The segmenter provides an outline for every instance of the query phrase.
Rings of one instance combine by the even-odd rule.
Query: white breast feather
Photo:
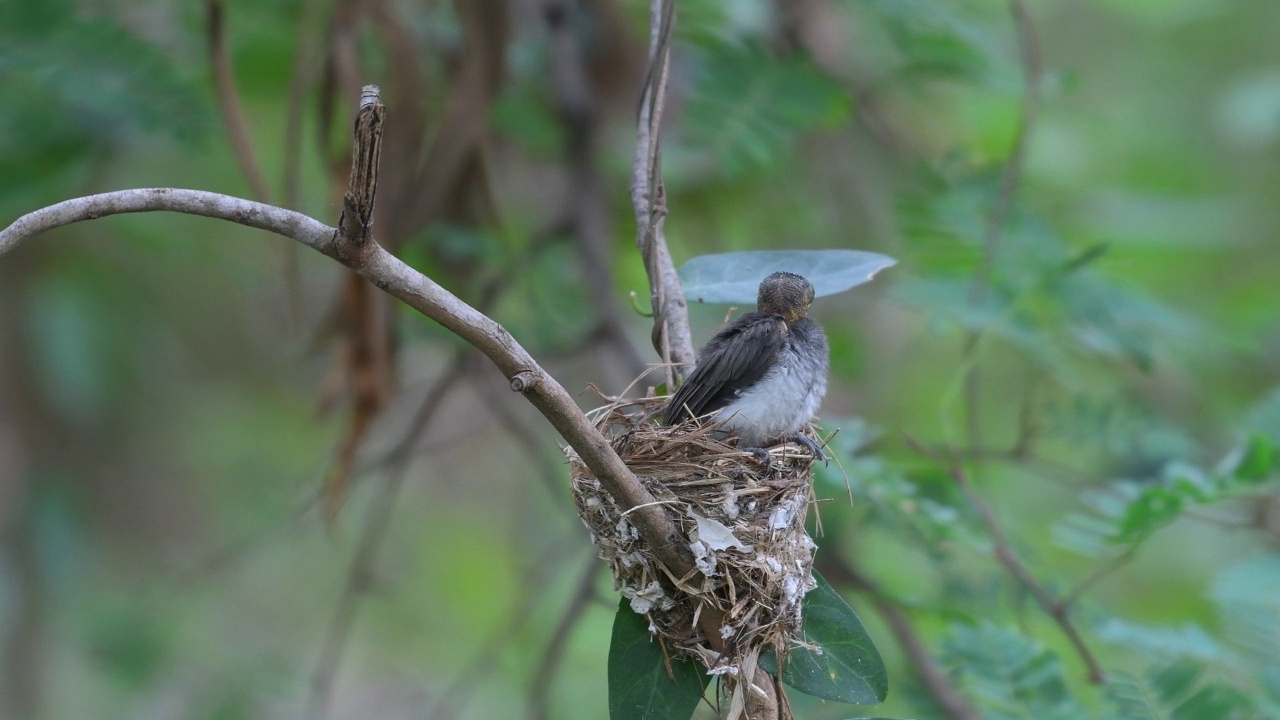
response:
[[[794,370],[805,361],[788,347],[775,365],[763,378],[715,414],[716,419],[728,418],[725,428],[737,431],[743,445],[749,447],[763,447],[798,431],[814,417],[826,392],[826,373],[807,373]],[[818,376],[817,382],[805,384],[801,376]]]

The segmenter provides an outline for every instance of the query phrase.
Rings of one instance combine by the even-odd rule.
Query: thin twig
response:
[[[1024,586],[1040,606],[1058,625],[1086,666],[1089,681],[1096,684],[1105,683],[1105,676],[1101,666],[1070,618],[1070,605],[1054,598],[1032,574],[1014,550],[1003,527],[991,508],[973,486],[959,461],[954,458],[942,459],[933,454],[922,444],[909,436],[906,443],[914,450],[946,468],[953,480],[963,493],[991,538],[996,558],[1015,579]]]
[[[999,189],[984,230],[981,258],[970,289],[969,304],[979,309],[986,302],[998,253],[1024,170],[1031,138],[1040,107],[1040,92],[1043,72],[1039,39],[1030,14],[1023,0],[1009,0],[1009,8],[1013,17],[1020,54],[1024,84],[1020,115],[1012,149],[1001,174]],[[965,373],[964,387],[969,446],[981,449],[984,445],[980,406],[981,374],[974,362]],[[972,329],[966,335],[962,357],[967,361],[976,350],[982,333],[980,329]]]
[[[309,90],[315,85],[321,63],[317,61],[318,47],[317,38],[324,24],[322,0],[304,0],[295,40],[294,59],[287,99],[283,146],[284,150],[283,206],[300,211],[301,201],[302,150],[303,138],[302,123],[303,107]]]
[[[225,30],[225,8],[223,0],[205,0],[206,31],[210,64],[213,73],[218,112],[224,124],[233,156],[250,189],[253,198],[261,202],[271,202],[270,193],[264,172],[253,149],[249,126],[235,81]],[[294,329],[301,325],[301,300],[296,245],[277,245],[274,254],[283,280],[289,319]]]
[[[613,278],[613,249],[607,200],[597,166],[597,139],[600,122],[596,99],[588,75],[583,35],[577,32],[576,14],[588,11],[581,4],[567,0],[552,0],[543,7],[543,16],[551,37],[551,72],[555,106],[563,131],[569,178],[564,209],[578,243],[586,291],[599,320],[603,335],[620,362],[604,364],[604,369],[611,373],[612,387],[644,372],[645,363],[626,332]]]
[[[572,631],[578,624],[585,608],[595,596],[595,582],[600,573],[601,565],[593,553],[586,560],[574,590],[557,623],[529,686],[528,720],[546,720],[551,717],[548,706],[549,693]]]
[[[1014,21],[1023,74],[1023,97],[1020,110],[1020,116],[1011,151],[1002,171],[997,197],[987,220],[983,238],[983,254],[971,290],[971,303],[980,306],[985,300],[1001,242],[1025,166],[1031,138],[1040,107],[1040,93],[1043,72],[1039,39],[1030,13],[1023,0],[1009,0],[1009,9]]]
[[[205,0],[206,30],[211,67],[214,77],[218,110],[226,129],[234,158],[249,185],[253,197],[262,202],[270,202],[270,192],[261,167],[253,150],[248,124],[236,85],[226,42],[225,23],[225,10],[222,0]]]
[[[1136,555],[1139,545],[1135,543],[1128,546],[1122,553],[1096,568],[1073,588],[1067,592],[1057,604],[1066,610],[1075,604],[1083,594],[1093,588],[1096,584],[1127,564]]]
[[[926,691],[948,720],[981,720],[981,716],[955,685],[945,671],[938,666],[910,618],[878,584],[862,572],[852,560],[835,553],[822,553],[819,560],[823,576],[835,585],[846,586],[867,595],[872,605],[885,622]]]
[[[672,391],[694,364],[695,356],[683,288],[665,241],[666,196],[661,174],[660,127],[669,72],[670,45],[675,19],[675,0],[651,0],[647,72],[637,119],[637,146],[632,168],[631,195],[637,226],[637,244],[644,261],[650,284],[650,296],[655,322],[651,340],[662,361],[668,390]],[[761,668],[750,677],[739,678],[739,682],[753,684],[763,690],[763,696],[747,690],[747,715],[755,720],[779,720],[790,716],[785,702],[779,702],[782,691],[775,678]],[[724,641],[719,635],[722,613],[705,610],[699,617],[699,625],[716,651],[724,651]],[[659,560],[678,576],[688,576],[694,572],[691,566],[672,565],[669,560],[682,562],[686,552],[680,558],[659,556]],[[655,511],[668,518],[661,506],[655,504],[636,511]],[[654,550],[662,551],[646,535],[646,540]],[[643,503],[633,503],[630,507],[637,508]]]
[[[337,672],[357,615],[360,600],[373,584],[374,564],[390,524],[390,518],[407,475],[410,452],[393,453],[384,474],[384,481],[370,505],[344,587],[329,625],[318,661],[312,675],[309,717],[318,719],[326,717]],[[450,365],[440,376],[428,392],[418,418],[397,448],[412,446],[414,440],[439,412],[449,394],[459,386],[459,380],[466,369],[467,350],[459,350]]]
[[[442,691],[424,717],[451,720],[463,716],[463,709],[478,684],[499,666],[499,657],[512,646],[512,640],[528,623],[537,608],[537,600],[545,594],[544,587],[551,580],[557,577],[555,573],[547,570],[565,567],[566,550],[557,543],[535,562],[532,571],[521,578],[520,585],[528,589],[527,593],[521,597],[514,599],[508,620],[495,630],[476,652],[470,662],[458,671],[452,683]],[[598,563],[593,553],[590,558],[593,565]]]

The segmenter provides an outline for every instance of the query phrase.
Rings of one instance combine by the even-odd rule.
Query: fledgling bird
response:
[[[759,286],[757,311],[746,313],[718,332],[700,352],[694,369],[673,396],[665,411],[664,422],[670,426],[696,416],[725,421],[724,429],[737,433],[740,445],[768,459],[762,448],[784,440],[798,442],[809,448],[817,459],[825,459],[819,447],[810,438],[797,434],[814,416],[826,392],[829,367],[829,346],[822,326],[806,315],[815,291],[809,281],[795,273],[777,272],[766,277]]]

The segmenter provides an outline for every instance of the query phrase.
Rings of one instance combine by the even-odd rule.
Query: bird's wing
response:
[[[698,417],[720,409],[762,378],[773,364],[778,353],[786,345],[788,328],[781,316],[763,313],[747,313],[715,336],[700,353],[696,367],[672,398],[666,410],[665,421],[671,425],[690,417]]]

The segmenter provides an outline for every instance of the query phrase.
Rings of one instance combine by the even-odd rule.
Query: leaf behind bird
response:
[[[822,250],[780,250],[739,252],[698,256],[687,261],[679,270],[686,298],[689,302],[748,304],[755,303],[760,282],[773,272],[786,271],[802,275],[813,284],[817,298],[838,293],[870,281],[879,271],[897,264],[895,259],[879,253],[846,249]]]

